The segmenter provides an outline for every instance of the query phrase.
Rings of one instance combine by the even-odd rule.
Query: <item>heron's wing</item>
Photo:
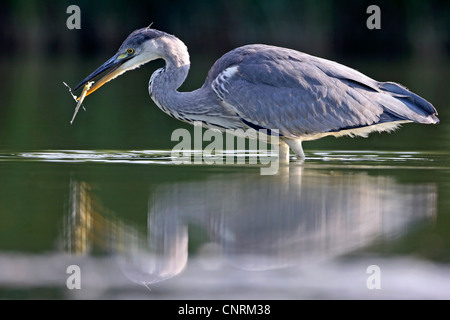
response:
[[[241,48],[244,52],[235,52],[234,54],[245,58],[222,57],[227,63],[222,62],[222,72],[216,72],[211,83],[212,88],[227,107],[232,108],[246,124],[255,128],[278,129],[282,135],[291,138],[327,132],[332,132],[368,126],[382,122],[405,120],[403,103],[397,103],[392,96],[381,89],[379,83],[355,70],[331,61],[311,56],[292,50],[274,47],[257,45]],[[399,85],[391,84],[400,91],[395,94],[400,98],[405,98],[407,90],[401,91]],[[245,48],[253,52],[245,56]]]

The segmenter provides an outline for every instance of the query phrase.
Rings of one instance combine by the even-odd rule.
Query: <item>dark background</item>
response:
[[[410,58],[441,59],[449,54],[450,46],[450,1],[303,1],[281,0],[237,1],[233,0],[223,1],[194,0],[188,1],[60,1],[40,0],[36,1],[3,1],[0,19],[0,44],[3,49],[0,54],[5,57],[20,55],[47,55],[74,54],[87,56],[107,50],[113,52],[132,30],[146,26],[153,22],[153,27],[176,35],[187,43],[193,54],[219,55],[237,46],[253,42],[266,43],[295,48],[312,54],[340,58],[386,58],[393,59]],[[79,5],[82,15],[82,29],[68,33],[66,26],[66,9],[70,4]],[[369,16],[366,12],[367,7],[373,4],[380,6],[382,21],[381,30],[370,30],[366,28],[366,21]]]

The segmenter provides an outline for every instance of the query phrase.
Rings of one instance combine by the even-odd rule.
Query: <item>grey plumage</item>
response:
[[[188,122],[202,121],[205,126],[220,129],[254,128],[277,129],[282,138],[300,158],[304,157],[300,141],[316,139],[328,135],[356,135],[365,136],[372,131],[389,131],[406,122],[433,124],[439,123],[436,109],[427,101],[398,84],[391,82],[378,82],[353,69],[334,62],[289,49],[259,44],[243,46],[226,53],[211,68],[203,86],[192,92],[177,92],[188,73],[190,65],[189,56],[186,46],[176,37],[154,29],[144,28],[135,31],[125,40],[114,57],[84,80],[77,88],[111,67],[111,63],[115,61],[114,69],[98,87],[117,76],[152,60],[160,58],[165,60],[166,66],[156,71],[149,81],[149,91],[152,98],[163,111],[180,120]],[[125,54],[131,47],[134,54]]]
[[[235,107],[239,115],[247,121],[269,128],[278,128],[286,138],[300,138],[305,136],[351,129],[395,121],[411,121],[421,123],[437,123],[436,111],[431,104],[396,83],[380,83],[355,70],[328,60],[315,57],[293,50],[263,45],[250,45],[233,50],[221,58],[212,68],[205,85],[211,85],[211,80],[217,78],[218,72],[235,65],[239,66],[237,72],[221,86],[215,87],[223,101]]]

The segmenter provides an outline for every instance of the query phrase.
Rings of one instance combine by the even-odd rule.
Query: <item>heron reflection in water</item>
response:
[[[411,122],[427,124],[438,124],[437,111],[429,102],[398,84],[391,82],[378,82],[353,69],[337,63],[293,50],[269,45],[255,44],[237,48],[225,54],[211,68],[204,84],[200,89],[190,92],[177,91],[187,77],[190,65],[188,50],[184,43],[175,36],[147,27],[132,32],[123,43],[116,54],[76,86],[76,90],[87,84],[82,95],[83,99],[109,81],[128,71],[156,59],[163,59],[166,66],[155,71],[150,79],[148,87],[150,95],[159,108],[174,118],[188,123],[201,122],[204,127],[220,130],[245,130],[249,129],[264,130],[270,135],[280,136],[280,161],[289,161],[289,149],[293,151],[300,160],[305,158],[301,141],[313,140],[326,136],[366,136],[371,132],[393,131],[401,124]],[[93,80],[101,77],[91,86]]]
[[[102,208],[101,200],[89,188],[89,183],[73,181],[70,186],[71,198],[65,231],[65,246],[70,252],[85,255],[94,252],[95,247],[105,249],[113,254],[123,273],[134,282],[147,285],[169,279],[183,271],[191,257],[209,267],[230,265],[249,271],[271,270],[331,260],[354,250],[363,248],[379,240],[391,240],[408,231],[410,227],[419,222],[430,221],[436,214],[437,203],[436,199],[437,189],[435,183],[408,184],[399,182],[393,177],[381,175],[372,175],[364,171],[356,173],[343,170],[304,170],[302,165],[291,164],[288,170],[282,170],[278,176],[261,176],[252,172],[211,175],[207,178],[196,181],[175,181],[161,184],[149,194],[147,215],[147,228],[142,231],[142,225],[136,226],[112,214],[112,208]],[[198,227],[207,235],[196,253],[189,252],[189,237],[196,233],[193,226]]]

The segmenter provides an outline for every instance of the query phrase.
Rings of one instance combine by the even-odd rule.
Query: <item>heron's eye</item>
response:
[[[135,50],[132,48],[128,48],[127,51],[128,54],[134,54]]]

